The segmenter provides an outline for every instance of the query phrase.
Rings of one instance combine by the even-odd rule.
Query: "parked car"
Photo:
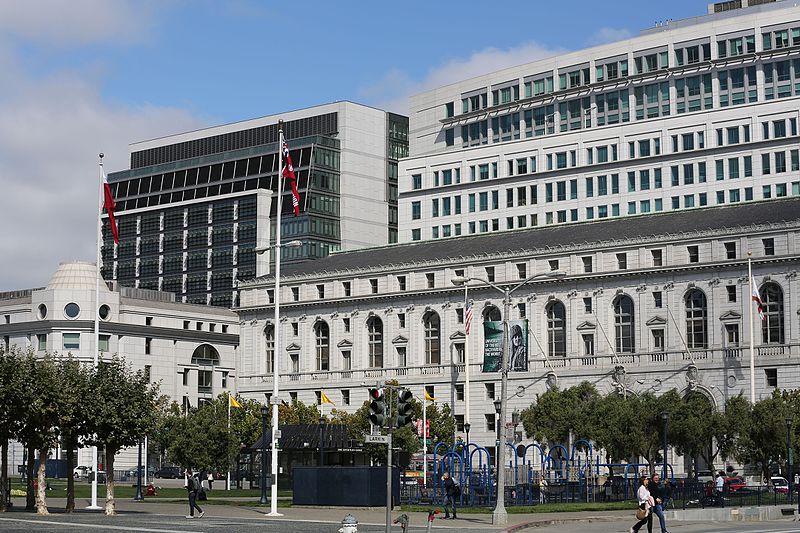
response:
[[[176,479],[182,477],[183,474],[181,468],[177,466],[164,466],[155,472],[154,476],[155,478],[172,479]]]
[[[783,494],[788,494],[789,490],[788,480],[786,478],[778,476],[773,476],[770,480],[770,484],[775,492]]]
[[[89,469],[89,467],[84,465],[80,465],[82,466],[78,466],[73,469],[73,477],[76,479],[82,479],[87,477]]]
[[[709,470],[698,470],[696,477],[697,481],[701,483],[705,483],[709,481],[714,481],[715,477],[713,473]]]
[[[137,477],[137,467],[133,467],[126,471],[125,473],[129,478],[133,478]],[[154,467],[147,468],[147,477],[153,477],[155,472]],[[141,468],[143,477],[145,476],[145,469],[143,465]]]
[[[107,479],[107,475],[106,471],[102,470],[98,470],[97,475],[97,480],[99,484],[106,483]],[[87,473],[87,481],[91,483],[94,478],[94,471],[90,468]]]
[[[727,485],[729,492],[735,492],[747,487],[747,485],[743,478],[736,476],[732,477],[725,478],[725,484]]]

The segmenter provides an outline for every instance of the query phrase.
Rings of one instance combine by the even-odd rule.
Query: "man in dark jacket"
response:
[[[445,496],[444,501],[445,515],[444,519],[456,519],[456,506],[457,494],[459,490],[449,473],[445,472],[442,479]],[[449,516],[449,509],[448,505],[452,507],[452,517]]]
[[[665,523],[664,510],[665,491],[664,486],[660,484],[660,475],[656,473],[652,476],[652,480],[647,487],[656,504],[654,505],[653,511],[659,520],[661,531],[663,533],[668,533]]]
[[[204,514],[203,510],[196,504],[197,496],[200,490],[201,486],[200,480],[195,476],[193,474],[191,468],[188,468],[186,472],[186,486],[188,493],[190,515],[185,516],[188,519],[193,519],[195,508],[199,513],[199,518],[203,518]]]

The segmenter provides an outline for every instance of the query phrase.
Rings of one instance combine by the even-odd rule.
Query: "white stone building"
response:
[[[410,156],[400,164],[400,243],[626,216],[725,205],[800,194],[800,157],[798,153],[798,103],[800,99],[800,9],[795,2],[781,1],[722,11],[747,2],[711,4],[708,15],[673,21],[645,30],[633,38],[559,55],[436,88],[411,97],[409,116]]]
[[[195,406],[226,391],[235,391],[239,336],[238,317],[229,310],[175,302],[175,294],[114,286],[101,283],[99,305],[95,303],[96,269],[93,263],[63,262],[44,288],[0,293],[0,336],[6,349],[15,346],[23,351],[32,350],[37,356],[45,353],[70,354],[90,365],[95,355],[94,312],[96,308],[100,318],[100,357],[121,356],[136,369],[142,369],[149,374],[151,382],[160,384],[160,391],[184,406]],[[116,464],[117,468],[124,469],[136,465],[135,449],[121,452]],[[91,449],[79,450],[77,465],[90,465]],[[21,447],[14,446],[11,453],[18,463],[12,465],[14,473],[21,457]]]
[[[471,439],[492,448],[495,440],[495,410],[492,402],[500,393],[500,374],[482,372],[484,318],[500,319],[502,293],[473,282],[468,297],[474,301],[475,318],[470,336],[464,334],[464,291],[450,282],[456,275],[486,279],[501,287],[514,285],[532,275],[558,269],[567,272],[564,279],[534,281],[513,293],[511,319],[529,319],[529,371],[510,373],[509,410],[526,408],[549,386],[569,387],[588,379],[602,392],[702,391],[718,409],[730,396],[750,393],[747,255],[751,251],[754,275],[765,304],[766,322],[755,321],[755,383],[758,398],[777,388],[794,389],[800,381],[797,359],[800,354],[800,290],[797,274],[800,263],[800,198],[786,199],[589,222],[391,246],[336,254],[322,260],[286,267],[281,278],[280,346],[274,346],[273,279],[268,275],[241,286],[241,365],[238,370],[239,393],[260,400],[271,396],[273,361],[277,361],[283,400],[318,401],[322,390],[341,408],[355,410],[367,399],[367,387],[386,379],[396,379],[420,398],[425,385],[438,400],[452,404],[459,434],[463,435],[466,409],[465,353],[469,353]]]

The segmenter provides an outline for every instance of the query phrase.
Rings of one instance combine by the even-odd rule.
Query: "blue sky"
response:
[[[44,285],[60,261],[76,259],[93,261],[98,152],[106,153],[106,171],[128,169],[129,142],[346,99],[404,113],[408,95],[444,84],[557,53],[629,37],[661,20],[703,15],[708,5],[702,0],[676,0],[668,4],[625,0],[604,3],[582,0],[506,2],[434,1],[273,2],[248,0],[37,0],[0,2],[0,187],[5,206],[0,212],[0,224],[4,254],[0,254],[0,291]]]

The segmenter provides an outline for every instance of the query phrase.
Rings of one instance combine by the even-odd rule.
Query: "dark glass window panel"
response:
[[[149,197],[149,205],[150,207],[160,205],[160,195],[154,195]]]
[[[243,191],[245,186],[245,182],[244,180],[240,180],[233,183],[233,192],[241,192]],[[250,181],[252,180],[247,180]]]
[[[253,179],[248,179],[246,182],[246,190],[254,190],[258,188],[259,186],[259,179],[257,178],[251,178]]]
[[[208,183],[209,179],[210,167],[205,166],[198,169],[197,184],[204,184]],[[188,186],[188,180],[187,183]]]
[[[174,172],[173,188],[180,188],[185,186],[187,172],[185,170],[181,171]]]
[[[136,207],[139,208],[143,208],[148,207],[149,203],[148,201],[148,197],[142,197],[136,200]]]
[[[259,173],[260,163],[261,158],[257,157],[252,157],[254,158],[250,158],[248,162],[246,175],[251,176]],[[237,164],[237,175],[239,169]]]
[[[232,192],[232,183],[228,181],[229,182],[223,182],[220,187],[220,194],[227,194],[231,192]]]
[[[183,200],[184,196],[184,192],[178,191],[179,192],[175,192],[171,193],[171,202],[179,202]],[[185,191],[186,193],[191,192],[189,191]]]
[[[175,173],[170,172],[163,175],[162,182],[162,190],[168,190],[174,188],[174,179]]]
[[[259,188],[264,189],[271,189],[271,183],[272,181],[270,177],[261,177],[263,178],[259,178]]]
[[[261,169],[260,172],[265,173],[271,172],[276,170],[277,162],[277,154],[271,154],[263,156],[262,157]]]
[[[200,187],[196,189],[195,190],[195,198],[203,198],[207,196],[207,188],[205,187]]]
[[[147,176],[140,179],[139,194],[148,194],[150,191],[150,187],[151,177]]]
[[[223,164],[222,173],[222,180],[229,180],[233,178],[235,165],[234,162],[227,162]],[[213,169],[212,172],[213,174]]]
[[[242,177],[246,176],[247,172],[248,160],[243,159],[236,161],[236,167],[235,165],[234,177]]]
[[[213,182],[221,180],[222,175],[222,164],[216,164],[211,166],[210,173],[210,177],[209,182]]]
[[[115,198],[122,198],[128,196],[128,189],[129,181],[122,181],[115,184],[116,188],[113,192]]]
[[[156,193],[162,191],[162,174],[152,176],[151,181],[150,192]]]
[[[211,197],[215,196],[219,194],[219,184],[214,184],[216,185],[211,185],[208,187],[207,196]]]
[[[165,194],[160,194],[159,204],[163,204],[161,205],[167,204],[171,201],[170,200],[171,195],[169,193]]]
[[[198,169],[189,169],[186,175],[185,186],[193,186],[197,184],[198,176]]]
[[[299,164],[295,163],[294,154],[292,161],[298,166],[308,166],[310,162],[311,147],[300,149],[300,156],[298,160]]]

